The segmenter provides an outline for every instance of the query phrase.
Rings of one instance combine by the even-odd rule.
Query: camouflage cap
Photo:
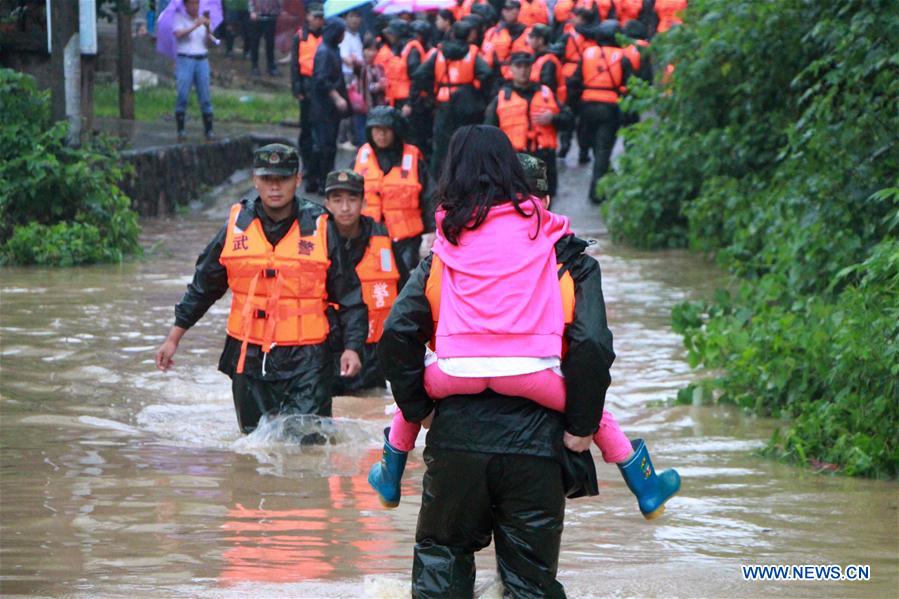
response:
[[[525,63],[528,64],[533,64],[534,60],[533,55],[529,52],[519,51],[521,52],[513,52],[508,60],[511,65]]]
[[[545,41],[549,42],[551,35],[552,31],[549,26],[539,23],[532,26],[529,35],[531,37],[539,37]]]
[[[260,176],[268,175],[285,176],[289,176],[297,174],[299,167],[299,158],[295,149],[291,146],[285,144],[275,143],[266,145],[258,149],[254,153],[253,168],[253,175]]]
[[[490,23],[496,21],[496,12],[490,4],[476,4],[471,7],[471,13],[479,16],[485,20],[483,21]]]
[[[340,169],[330,172],[327,176],[325,184],[325,193],[327,194],[333,191],[340,190],[347,190],[362,195],[364,192],[364,180],[363,176],[350,169]]]
[[[324,7],[322,3],[315,2],[309,4],[306,8],[306,13],[315,16],[320,17],[324,17]]]
[[[530,189],[540,195],[546,195],[549,190],[547,174],[547,164],[541,159],[525,153],[518,153],[517,155],[525,173],[528,185]]]

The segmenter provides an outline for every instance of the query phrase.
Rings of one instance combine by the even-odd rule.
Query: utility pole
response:
[[[120,119],[133,120],[135,115],[133,82],[133,49],[131,4],[129,0],[118,0],[117,22],[118,52],[117,66],[119,86],[119,107]]]
[[[96,55],[98,51],[97,28],[97,0],[79,0],[79,34],[81,49],[81,111],[84,121],[83,133],[89,134],[93,129],[94,105],[94,85],[96,66]]]
[[[80,144],[81,129],[80,100],[81,83],[80,66],[80,45],[78,32],[79,20],[79,3],[66,0],[47,0],[50,33],[52,81],[51,95],[52,105],[52,113],[54,120],[69,120],[68,144],[75,146]]]

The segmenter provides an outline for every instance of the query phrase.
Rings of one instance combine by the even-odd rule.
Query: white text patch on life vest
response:
[[[409,154],[404,154],[403,157],[401,168],[404,171],[410,171],[412,167],[413,155]]]
[[[386,306],[386,299],[391,296],[386,282],[378,282],[373,285],[372,292],[375,303],[375,308],[382,308]]]
[[[391,250],[385,248],[380,250],[380,268],[382,272],[391,272],[392,270]]]

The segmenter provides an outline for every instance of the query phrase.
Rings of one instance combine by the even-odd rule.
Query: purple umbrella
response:
[[[455,6],[456,4],[455,0],[380,0],[374,9],[374,12],[387,15],[403,12],[409,12],[413,13],[434,10],[438,10]]]
[[[175,60],[177,53],[177,47],[174,29],[175,17],[177,13],[187,15],[183,0],[172,0],[159,16],[156,23],[157,30],[156,51]],[[221,0],[200,0],[200,6],[199,11],[201,15],[209,12],[210,28],[213,32],[223,21],[223,13]]]

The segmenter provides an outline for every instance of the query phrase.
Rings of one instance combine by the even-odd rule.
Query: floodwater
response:
[[[377,458],[391,402],[382,389],[366,397],[337,397],[331,446],[301,447],[292,439],[304,423],[277,418],[247,438],[238,434],[228,379],[216,371],[228,301],[221,301],[182,341],[174,369],[165,374],[155,370],[152,356],[172,323],[172,309],[190,278],[195,257],[220,226],[245,183],[221,190],[216,205],[176,219],[144,222],[148,259],[121,265],[66,269],[1,269],[0,354],[2,360],[0,452],[0,593],[7,596],[326,597],[407,597],[422,467],[420,447],[410,456],[399,509],[383,510],[366,484],[367,469]],[[684,486],[660,520],[645,522],[615,467],[598,462],[601,496],[568,502],[559,576],[571,597],[643,596],[718,597],[897,597],[899,588],[899,484],[820,475],[757,457],[756,453],[778,424],[722,406],[658,406],[696,375],[688,369],[680,338],[669,329],[670,308],[676,302],[709,294],[722,276],[712,265],[684,252],[642,253],[611,243],[594,207],[585,203],[587,167],[564,169],[556,209],[571,215],[577,231],[598,241],[590,250],[602,264],[606,299],[618,354],[607,404],[630,435],[646,438],[657,468],[678,467]],[[871,579],[863,582],[743,581],[741,564],[868,564]],[[485,597],[499,596],[490,547],[478,556],[478,594]]]

